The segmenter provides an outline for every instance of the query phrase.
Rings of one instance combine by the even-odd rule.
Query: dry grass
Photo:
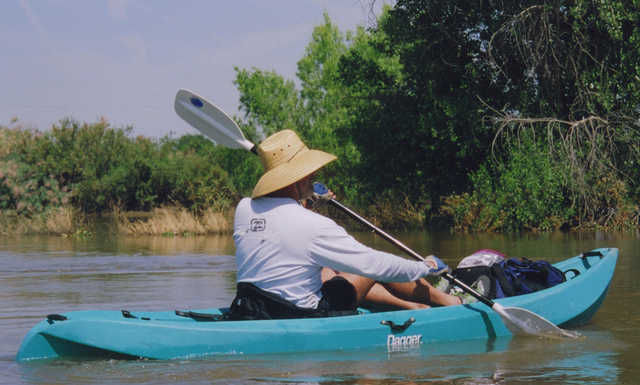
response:
[[[0,234],[7,235],[32,234],[52,234],[67,235],[73,233],[77,219],[77,215],[72,207],[58,207],[49,210],[45,213],[31,217],[21,216],[10,210],[5,210],[0,213]]]
[[[63,234],[69,234],[73,232],[74,226],[74,219],[76,215],[74,215],[74,210],[69,207],[63,207],[61,208],[57,208],[50,211],[49,215],[46,216],[45,223],[45,227],[48,233]]]
[[[217,234],[231,231],[232,227],[227,215],[221,212],[216,212],[211,209],[206,210],[202,215],[197,215],[184,208],[178,207],[163,207],[154,209],[150,215],[143,218],[130,219],[125,215],[121,213],[115,213],[117,219],[118,231],[121,233],[131,235],[163,235],[167,236],[182,235],[190,235]]]
[[[166,236],[189,235],[220,234],[230,232],[232,228],[232,221],[229,215],[209,209],[199,216],[184,208],[178,207],[164,207],[155,209],[150,213],[127,213],[117,210],[113,212],[117,233],[129,235],[161,235]],[[52,208],[45,213],[30,217],[18,214],[12,210],[6,210],[0,211],[0,235],[48,234],[77,237],[89,236],[93,233],[85,228],[93,228],[94,223],[86,218],[82,214],[70,207]]]

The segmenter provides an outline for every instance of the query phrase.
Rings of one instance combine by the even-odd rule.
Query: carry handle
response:
[[[397,324],[390,320],[385,320],[381,321],[381,325],[386,325],[390,327],[392,331],[397,332],[402,332],[408,328],[410,326],[416,321],[414,317],[411,317],[406,321],[402,324]]]
[[[601,251],[590,251],[582,254],[581,257],[586,260],[587,257],[597,256],[600,257],[601,260],[604,256]]]
[[[574,268],[572,268],[565,270],[563,273],[565,277],[565,279],[573,279],[580,275],[580,271]],[[574,274],[573,277],[569,278],[565,275],[568,273],[572,273]]]

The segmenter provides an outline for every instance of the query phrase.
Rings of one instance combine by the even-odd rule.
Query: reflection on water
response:
[[[460,343],[431,346],[400,353],[388,354],[379,349],[357,352],[312,353],[303,355],[271,355],[259,357],[233,357],[211,360],[157,362],[149,361],[100,361],[92,362],[56,361],[49,363],[33,363],[20,365],[20,375],[23,382],[40,383],[55,378],[64,383],[120,383],[132,380],[145,383],[208,383],[219,384],[268,383],[340,384],[397,384],[425,383],[464,384],[612,384],[619,383],[615,349],[621,344],[602,332],[593,333],[583,340],[566,342],[556,341],[551,343],[539,339],[527,338],[500,341],[489,351],[474,349],[480,345],[472,341],[470,346]],[[103,373],[102,377],[96,378],[96,372]]]
[[[230,235],[214,236],[173,237],[155,236],[140,236],[136,237],[124,236],[116,236],[112,234],[106,233],[87,238],[79,238],[41,235],[13,237],[0,237],[0,256],[4,249],[13,253],[28,254],[33,253],[41,255],[46,254],[66,253],[67,254],[110,253],[111,255],[124,254],[164,255],[195,254],[205,254],[209,255],[224,254],[233,254],[234,248]]]
[[[575,341],[551,341],[534,338],[507,338],[422,345],[417,348],[391,352],[381,349],[362,351],[307,353],[303,354],[223,357],[212,360],[168,361],[57,361],[16,364],[15,358],[20,342],[28,330],[46,314],[83,309],[103,309],[158,310],[180,308],[200,308],[228,305],[235,291],[235,267],[231,237],[161,237],[129,238],[101,236],[90,239],[68,239],[57,237],[0,238],[0,301],[3,311],[0,315],[1,344],[0,349],[0,384],[117,384],[126,383],[149,384],[181,383],[190,384],[302,383],[317,384],[386,384],[427,383],[450,384],[635,384],[640,373],[635,364],[640,356],[640,314],[638,310],[640,261],[640,242],[635,234],[605,234],[477,235],[473,236],[427,233],[399,234],[402,241],[421,253],[436,253],[453,265],[463,256],[481,248],[494,248],[512,255],[559,260],[596,247],[610,246],[621,248],[617,270],[605,303],[589,325],[579,328],[586,338]],[[396,252],[385,242],[366,232],[356,236],[370,246]]]

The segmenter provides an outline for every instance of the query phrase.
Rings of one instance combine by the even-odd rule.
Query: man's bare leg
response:
[[[387,290],[382,284],[376,283],[368,292],[364,299],[363,306],[369,304],[373,306],[379,306],[404,309],[423,309],[431,307],[425,303],[405,300],[394,295]]]
[[[322,278],[323,282],[328,280],[337,275],[341,276],[348,280],[354,287],[357,293],[358,303],[370,303],[398,307],[404,309],[416,309],[427,308],[430,303],[438,305],[455,305],[460,304],[459,299],[441,292],[433,287],[424,279],[415,282],[401,283],[390,283],[380,284],[368,278],[352,274],[338,272],[325,268],[322,271]]]
[[[462,304],[460,299],[461,298],[447,294],[435,288],[424,278],[420,278],[419,280],[413,282],[395,283],[385,283],[383,284],[393,295],[409,301],[416,301],[420,302],[427,301],[425,302],[432,305],[449,306]]]

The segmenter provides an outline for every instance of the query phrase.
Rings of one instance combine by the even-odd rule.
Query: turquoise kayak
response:
[[[216,321],[216,317],[227,309],[209,309],[153,312],[121,311],[79,311],[50,315],[31,329],[25,337],[17,355],[17,361],[61,358],[188,359],[226,355],[332,351],[383,347],[393,350],[425,344],[454,341],[488,339],[511,335],[498,314],[482,303],[416,310],[406,310],[374,312],[363,309],[360,314],[340,317],[249,321]],[[586,323],[602,304],[614,273],[619,250],[612,248],[602,248],[553,264],[567,274],[567,281],[553,287],[529,294],[495,300],[505,307],[520,307],[531,311],[562,327],[571,328]]]

